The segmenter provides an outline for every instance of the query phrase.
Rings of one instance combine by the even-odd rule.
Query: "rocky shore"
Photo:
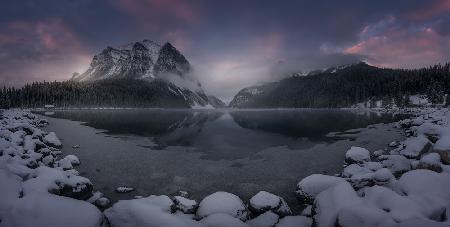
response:
[[[314,174],[303,179],[297,184],[296,194],[299,201],[305,208],[301,214],[294,214],[284,199],[269,192],[262,191],[253,196],[249,201],[242,201],[238,196],[225,192],[215,192],[198,202],[190,198],[188,193],[182,192],[175,196],[160,195],[119,201],[113,204],[99,192],[95,191],[92,182],[79,174],[75,168],[81,161],[73,154],[62,154],[60,149],[63,145],[54,132],[45,132],[44,127],[49,123],[26,110],[5,110],[1,112],[0,127],[0,227],[13,226],[82,226],[91,227],[152,226],[187,226],[192,227],[203,226],[214,227],[231,226],[270,226],[287,227],[318,226],[322,227],[335,226],[349,227],[372,226],[450,226],[450,161],[449,157],[450,145],[450,112],[446,109],[429,109],[407,110],[416,116],[399,122],[398,127],[404,129],[407,139],[403,141],[392,141],[384,150],[370,151],[361,147],[352,147],[347,151],[342,172],[335,176]],[[124,193],[134,189],[124,186],[116,190]]]

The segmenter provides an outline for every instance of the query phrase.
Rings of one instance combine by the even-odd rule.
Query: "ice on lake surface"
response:
[[[345,110],[259,110],[217,111],[130,109],[132,110],[59,110],[46,117],[51,122],[46,130],[56,132],[64,144],[63,153],[77,155],[82,163],[78,170],[85,176],[91,179],[96,188],[114,200],[131,198],[135,195],[173,194],[180,190],[188,191],[198,200],[211,193],[218,191],[228,191],[246,200],[262,189],[283,197],[290,203],[295,203],[295,185],[302,178],[313,173],[337,173],[341,171],[345,151],[352,146],[363,146],[372,151],[383,148],[391,141],[402,138],[401,132],[393,128],[391,124],[379,124],[393,122],[405,118],[401,115],[379,114],[365,112],[357,113]],[[129,194],[116,194],[113,189],[120,186],[131,186],[137,189]],[[78,149],[71,148],[75,145],[80,145]]]

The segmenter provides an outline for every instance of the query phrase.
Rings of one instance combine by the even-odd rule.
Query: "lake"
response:
[[[341,171],[345,152],[352,146],[363,146],[372,151],[385,148],[389,142],[403,138],[402,132],[394,128],[391,123],[406,118],[402,115],[382,114],[329,109],[263,110],[173,110],[151,109],[127,109],[111,110],[60,110],[45,113],[50,122],[46,130],[56,132],[63,142],[63,153],[77,155],[82,163],[77,169],[92,181],[96,189],[104,193],[113,200],[131,198],[135,195],[165,194],[170,195],[180,190],[188,191],[197,201],[214,191],[227,191],[238,195],[245,201],[260,190],[265,190],[284,197],[292,207],[296,208],[295,189],[296,183],[304,177],[313,173],[335,174]],[[115,193],[114,189],[119,186],[134,186],[136,191],[126,194]],[[72,148],[73,145],[81,145],[78,149]]]

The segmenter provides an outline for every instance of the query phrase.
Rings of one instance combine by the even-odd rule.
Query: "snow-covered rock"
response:
[[[346,181],[345,179],[338,177],[319,174],[314,174],[302,179],[297,185],[296,194],[301,203],[306,204],[312,204],[316,196],[321,192],[333,186],[338,183]]]
[[[202,224],[208,227],[249,227],[249,225],[243,222],[239,219],[232,216],[226,213],[215,213],[208,216],[201,220]]]
[[[353,146],[346,152],[345,158],[345,162],[349,164],[357,163],[361,163],[365,162],[370,161],[370,153],[367,149],[359,147]]]
[[[247,208],[239,197],[233,194],[225,192],[216,192],[207,196],[200,202],[199,207],[196,214],[199,218],[203,218],[209,216],[213,214],[221,213],[231,215],[231,216],[245,221],[248,217],[248,213]]]
[[[33,178],[31,178],[23,182],[23,193],[26,195],[30,194],[34,192],[43,192],[47,193],[50,192],[54,194],[61,195],[78,199],[86,200],[92,196],[92,192],[93,186],[89,179],[80,176],[74,175],[65,171],[60,170],[51,168],[44,166],[42,166],[37,168],[33,174]]]
[[[271,227],[275,225],[279,220],[279,216],[271,211],[268,211],[246,222],[248,224],[253,227]]]
[[[381,209],[375,207],[371,207],[364,204],[360,204],[358,205],[350,206],[342,208],[339,212],[338,217],[337,226],[346,227],[396,227],[397,223],[393,220],[387,212]]]
[[[411,170],[411,161],[409,160],[405,157],[401,155],[383,155],[377,158],[382,161],[381,162],[382,166],[390,170],[394,175],[398,176],[410,170]]]
[[[372,207],[376,207],[383,210],[388,211],[389,214],[394,221],[399,222],[407,220],[413,218],[427,218],[423,213],[421,206],[409,197],[400,195],[388,188],[377,186],[373,186],[375,187],[366,188],[364,198],[363,198],[365,206]]]
[[[311,226],[312,222],[312,219],[304,216],[287,216],[283,218],[279,220],[279,221],[276,225],[276,227],[307,227]]]
[[[278,215],[282,217],[285,216],[289,215],[292,213],[288,205],[284,199],[278,196],[268,192],[264,191],[260,191],[254,196],[250,199],[249,206],[250,211],[254,214],[258,215],[263,213],[267,211],[271,211]]]
[[[175,215],[171,213],[173,209],[173,202],[168,196],[150,196],[145,198],[129,200],[121,200],[105,211],[104,213],[109,221],[111,227],[124,227],[147,226],[156,226],[179,227],[187,227],[202,226],[193,220],[187,219],[181,216]]]
[[[196,201],[194,200],[188,199],[184,197],[180,196],[174,196],[173,199],[176,209],[182,211],[182,212],[187,214],[191,214],[195,213],[198,207],[198,205]]]
[[[419,169],[428,169],[437,172],[442,172],[442,167],[441,158],[439,154],[437,153],[431,153],[423,155],[423,156],[418,163],[416,168]]]
[[[46,193],[32,193],[21,198],[11,205],[0,224],[3,227],[35,227],[39,226],[52,227],[81,227],[100,227],[103,221],[103,217],[100,211],[90,203],[78,200]]]
[[[400,154],[408,158],[416,159],[420,158],[420,156],[428,152],[432,146],[429,140],[424,135],[420,135],[416,137],[409,138],[403,142],[403,143],[405,147],[404,149],[400,151]]]
[[[54,132],[49,132],[48,134],[44,136],[43,141],[46,144],[52,147],[59,148],[63,147],[61,142]]]
[[[352,187],[348,182],[340,182],[322,192],[317,196],[312,209],[314,224],[320,227],[334,227],[338,217],[339,212],[342,208],[358,204],[361,202],[361,198],[357,194]]]

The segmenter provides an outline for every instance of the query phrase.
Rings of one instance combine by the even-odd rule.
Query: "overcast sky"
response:
[[[364,60],[371,64],[383,67],[414,68],[450,61],[450,0],[389,0],[301,1],[246,0],[226,1],[198,0],[192,1],[170,0],[2,0],[0,11],[0,84],[19,86],[32,81],[59,81],[69,79],[74,72],[83,72],[88,66],[93,56],[107,46],[114,46],[145,39],[153,40],[161,43],[170,42],[185,55],[192,64],[199,79],[208,92],[227,100],[243,87],[280,78],[289,72],[312,69]]]

